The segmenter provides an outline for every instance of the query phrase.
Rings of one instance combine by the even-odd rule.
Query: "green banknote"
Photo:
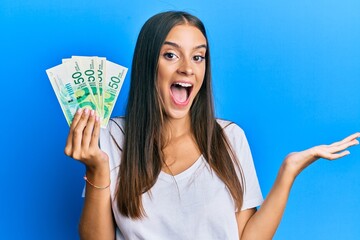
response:
[[[74,92],[70,82],[65,83],[66,71],[65,67],[61,64],[47,70],[46,71],[54,91],[59,102],[64,115],[67,122],[70,125],[75,114],[79,106]]]
[[[104,113],[103,117],[102,126],[106,126],[107,125],[109,120],[116,101],[123,84],[128,69],[122,66],[109,61],[106,61],[106,83],[103,87],[105,92],[104,93]]]
[[[100,101],[99,96],[98,74],[98,70],[97,57],[89,57],[77,56],[73,56],[72,59],[74,62],[78,62],[80,66],[80,70],[82,71],[82,75],[87,83],[91,90],[92,96],[96,104],[97,108],[97,112],[101,117],[101,110],[99,102]]]
[[[80,108],[88,108],[93,110],[97,110],[97,105],[94,96],[93,96],[91,87],[86,76],[81,69],[80,66],[79,60],[75,59],[72,58],[72,59],[63,63],[65,67],[67,73],[67,77],[64,82],[70,83],[74,91],[77,101],[78,104]]]
[[[69,126],[78,108],[88,108],[96,111],[101,120],[101,127],[106,128],[118,96],[123,84],[127,72],[127,68],[106,60],[104,57],[95,57],[74,56],[71,58],[62,59],[62,64],[46,70],[47,74],[65,117]]]
[[[99,107],[101,110],[101,117],[103,118],[104,113],[103,108],[104,110],[104,95],[103,86],[107,83],[105,82],[106,66],[106,58],[102,57],[98,57],[97,59],[98,71],[98,84],[99,92],[98,90],[99,98]]]

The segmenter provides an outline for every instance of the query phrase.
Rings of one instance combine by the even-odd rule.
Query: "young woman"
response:
[[[303,169],[319,158],[334,159],[340,158],[350,153],[345,149],[358,143],[359,133],[354,134],[339,142],[328,145],[317,146],[304,151],[290,154],[284,160],[273,187],[264,202],[263,201],[246,137],[240,127],[233,123],[215,118],[211,86],[210,56],[209,45],[204,26],[199,19],[185,12],[164,12],[154,16],[147,21],[140,32],[135,50],[132,68],[130,90],[126,114],[125,118],[113,118],[106,130],[100,130],[99,117],[92,111],[80,109],[75,116],[71,126],[65,149],[66,154],[84,163],[86,167],[86,190],[84,206],[80,224],[80,234],[82,239],[237,239],[272,239],[281,219],[293,181]],[[255,208],[261,204],[259,211]]]

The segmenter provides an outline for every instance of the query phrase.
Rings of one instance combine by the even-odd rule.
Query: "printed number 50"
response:
[[[110,85],[108,86],[114,89],[118,89],[119,85],[118,87],[118,82],[119,84],[121,80],[119,80],[121,79],[115,76],[114,76],[109,80],[111,80],[108,85]]]

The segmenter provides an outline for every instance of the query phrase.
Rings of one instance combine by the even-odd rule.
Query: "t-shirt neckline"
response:
[[[175,175],[174,176],[163,171],[161,171],[158,178],[167,182],[174,182],[174,180],[177,182],[181,180],[185,179],[191,176],[198,168],[203,162],[203,155],[201,154],[197,160],[188,168],[181,172]]]

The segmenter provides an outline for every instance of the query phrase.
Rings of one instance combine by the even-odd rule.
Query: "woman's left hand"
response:
[[[285,159],[283,167],[287,170],[292,174],[294,178],[304,169],[312,163],[319,159],[319,158],[323,158],[329,160],[335,160],[345,156],[351,153],[347,149],[352,146],[360,144],[357,138],[360,138],[360,133],[358,132],[347,137],[340,141],[333,143],[329,145],[322,145],[316,146],[300,152],[294,152],[289,154]]]

